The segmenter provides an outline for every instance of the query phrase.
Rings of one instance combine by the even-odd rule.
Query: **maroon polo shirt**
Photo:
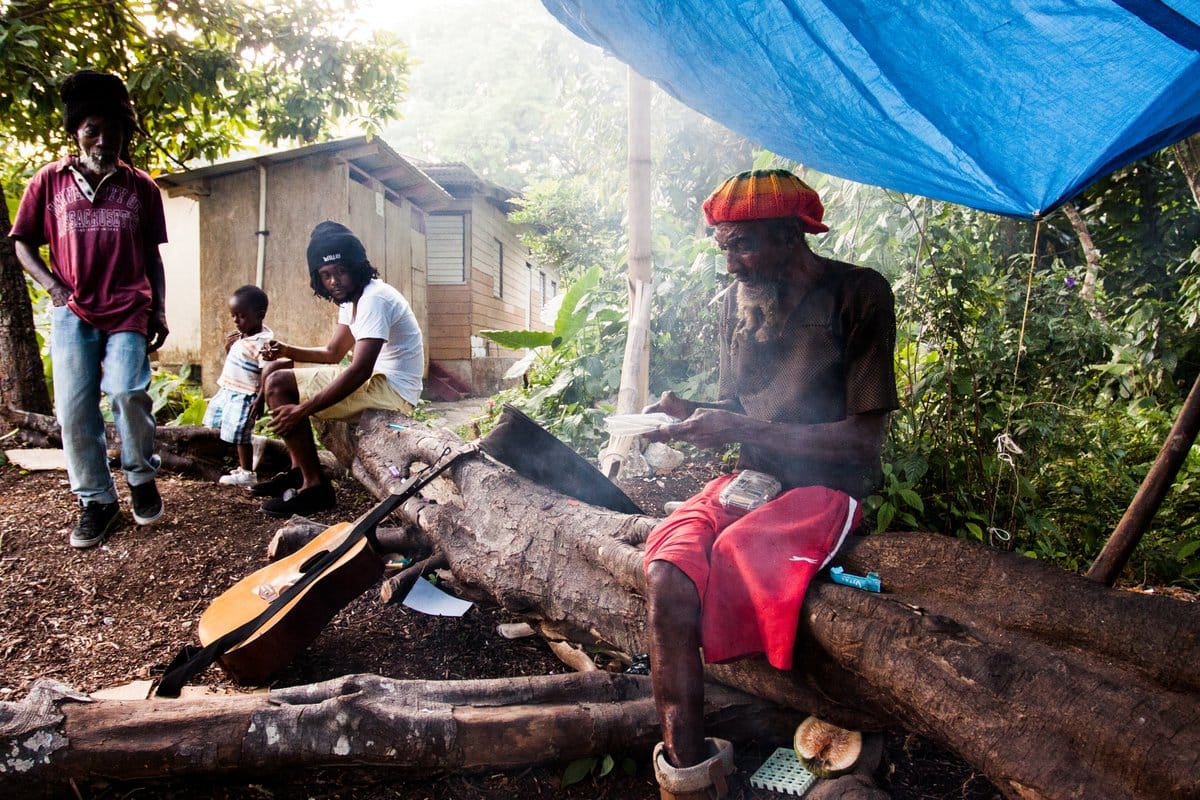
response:
[[[73,157],[44,166],[32,179],[23,196],[9,236],[38,246],[49,245],[51,270],[73,293],[67,304],[80,319],[107,333],[126,331],[146,333],[153,295],[147,275],[147,257],[157,246],[167,241],[165,217],[160,191],[148,174],[123,162],[93,190],[72,167]]]

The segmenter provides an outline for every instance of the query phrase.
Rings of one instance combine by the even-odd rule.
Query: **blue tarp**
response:
[[[1111,171],[1200,130],[1200,0],[765,0],[542,0],[547,9],[575,34],[614,55],[687,105],[774,152],[832,175],[1014,216],[1034,217],[1048,212]]]

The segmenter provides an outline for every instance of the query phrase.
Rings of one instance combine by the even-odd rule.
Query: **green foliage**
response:
[[[200,384],[194,376],[192,364],[184,364],[178,374],[164,369],[154,369],[151,374],[151,381],[148,390],[152,405],[152,413],[158,425],[196,425],[201,424],[206,407]],[[101,396],[101,413],[106,422],[114,421],[108,396]]]
[[[937,202],[903,200],[898,216],[917,225],[906,264],[876,263],[892,280],[898,311],[897,374],[903,407],[893,415],[882,492],[867,501],[878,529],[934,529],[1055,562],[1070,570],[1086,570],[1109,536],[1159,450],[1198,366],[1194,346],[1196,284],[1191,250],[1198,218],[1187,192],[1155,168],[1152,161],[1092,188],[1101,200],[1082,209],[1094,240],[1107,242],[1094,300],[1081,294],[1085,267],[1075,234],[1062,215],[1043,222],[1041,229]],[[1194,450],[1129,570],[1147,580],[1193,583],[1200,569],[1191,543],[1198,537]],[[869,253],[881,230],[905,230],[885,197],[859,205],[869,216],[852,226],[866,233],[847,242]],[[1147,182],[1143,169],[1159,178]]]
[[[37,348],[42,364],[44,379],[47,385],[51,401],[53,402],[53,370],[50,355],[50,316],[49,311],[51,303],[49,293],[26,273],[25,279],[32,308]]]
[[[581,782],[590,776],[597,780],[601,779],[614,772],[617,762],[613,755],[606,754],[602,756],[591,756],[577,759],[569,763],[565,769],[561,781],[561,787],[565,788]],[[626,756],[621,759],[620,764],[622,772],[628,776],[634,775],[637,769],[636,762],[631,758]]]
[[[584,176],[573,176],[564,179],[539,181],[528,186],[516,202],[519,208],[509,215],[510,221],[522,227],[522,241],[537,263],[555,267],[564,281],[570,281],[594,265],[620,263],[620,216],[610,203],[597,197]]]
[[[534,348],[511,369],[507,377],[523,376],[522,385],[498,394],[490,417],[480,426],[486,430],[494,423],[504,402],[513,404],[558,437],[572,443],[579,452],[595,455],[604,441],[603,422],[606,412],[597,405],[617,392],[620,376],[621,341],[624,335],[625,317],[614,289],[601,285],[601,270],[596,266],[584,274],[563,295],[553,331],[547,333],[528,331],[481,331],[483,336],[500,343]]]
[[[392,36],[381,33],[351,41],[353,4],[328,0],[283,0],[267,5],[245,0],[178,0],[171,2],[52,3],[11,0],[0,13],[0,146],[9,156],[9,167],[18,171],[66,149],[57,89],[64,76],[82,67],[111,71],[125,78],[147,136],[135,142],[134,161],[152,167],[220,157],[245,144],[252,131],[269,144],[292,139],[307,142],[329,137],[339,120],[350,119],[363,130],[375,133],[383,122],[398,116],[398,102],[406,88],[407,50]]]
[[[881,490],[866,501],[867,522],[877,530],[934,530],[1050,561],[1070,570],[1085,571],[1104,544],[1155,458],[1200,363],[1193,336],[1200,314],[1200,279],[1196,275],[1198,216],[1184,186],[1155,167],[1161,156],[1095,187],[1080,205],[1094,239],[1107,243],[1093,298],[1081,293],[1087,267],[1075,232],[1061,215],[1036,225],[805,173],[826,199],[831,232],[812,243],[822,254],[875,267],[890,279],[897,299],[898,331],[896,361],[901,407],[892,417]],[[688,396],[711,400],[716,378],[716,308],[709,303],[724,282],[718,256],[710,242],[679,225],[672,235],[656,236],[654,336],[651,389],[674,388]],[[1135,556],[1128,572],[1146,581],[1200,585],[1200,458],[1195,447]],[[540,362],[543,371],[530,373],[532,394],[544,401],[537,419],[568,418],[555,433],[584,427],[604,391],[594,391],[590,407],[556,393],[586,381],[574,352],[570,360]],[[615,373],[620,337],[604,363]]]
[[[149,392],[152,402],[152,412],[159,424],[200,424],[206,405],[199,382],[193,375],[193,365],[184,364],[178,374],[162,369],[156,369],[152,374]]]
[[[723,288],[728,282],[724,275],[724,262],[714,244],[708,238],[700,240],[684,240],[677,252],[664,252],[655,275],[655,303],[651,323],[652,356],[650,366],[649,395],[653,398],[668,388],[693,400],[716,401],[718,373],[718,322]]]
[[[875,518],[874,530],[878,533],[892,529],[893,524],[897,522],[906,527],[916,528],[919,524],[917,515],[925,513],[924,502],[914,488],[916,482],[904,480],[897,475],[895,466],[891,463],[886,463],[882,466],[884,482],[880,492],[868,498],[866,503],[867,509]]]

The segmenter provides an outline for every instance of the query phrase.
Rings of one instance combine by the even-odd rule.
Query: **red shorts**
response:
[[[725,509],[717,497],[733,475],[718,477],[655,528],[647,540],[643,566],[662,559],[680,568],[694,582],[701,601],[701,640],[705,661],[714,664],[764,653],[773,667],[783,670],[791,669],[801,607],[810,579],[827,564],[862,515],[858,502],[843,492],[819,486],[801,487],[788,491],[750,512],[738,515]]]

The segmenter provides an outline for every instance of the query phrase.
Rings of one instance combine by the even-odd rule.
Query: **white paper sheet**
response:
[[[417,580],[402,602],[406,606],[422,613],[432,615],[461,617],[474,604],[452,596],[433,585],[430,581],[422,578]]]

